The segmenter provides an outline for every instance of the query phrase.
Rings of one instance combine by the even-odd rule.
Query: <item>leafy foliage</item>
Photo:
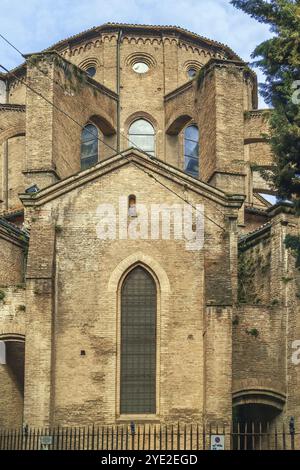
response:
[[[266,83],[260,87],[262,95],[267,103],[273,107],[269,115],[270,134],[267,139],[271,146],[275,159],[275,165],[271,172],[267,171],[262,175],[277,192],[279,197],[284,200],[288,199],[292,202],[297,214],[300,215],[300,0],[231,0],[232,4],[258,21],[269,25],[273,36],[256,47],[252,55],[257,61],[253,63],[262,70],[266,77]],[[296,259],[296,267],[300,268],[300,237],[288,235],[285,240],[286,247],[291,249]]]
[[[87,73],[75,65],[65,60],[57,54],[48,52],[42,54],[32,55],[27,59],[27,63],[32,66],[34,66],[45,75],[48,75],[48,72],[41,65],[42,63],[50,65],[54,64],[61,73],[60,76],[60,82],[53,79],[54,83],[62,88],[66,94],[72,95],[77,93],[81,91],[83,87],[90,86],[95,96],[97,93],[95,88],[91,87]]]
[[[268,138],[275,156],[276,164],[273,171],[272,180],[273,185],[278,191],[279,197],[292,200],[298,213],[300,212],[300,78],[300,0],[232,0],[231,3],[258,21],[269,25],[273,36],[256,47],[252,55],[257,60],[253,63],[262,70],[266,77],[266,83],[260,87],[261,93],[265,100],[274,109],[269,113],[270,134]]]
[[[284,241],[286,248],[290,249],[296,259],[296,266],[299,270],[300,268],[300,239],[298,236],[294,236],[289,234],[285,237],[285,241]]]

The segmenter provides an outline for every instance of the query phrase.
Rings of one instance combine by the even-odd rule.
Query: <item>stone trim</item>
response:
[[[243,389],[233,392],[233,406],[237,406],[245,404],[250,404],[254,403],[257,404],[266,404],[282,411],[284,407],[286,400],[286,394],[278,392],[272,389],[265,389],[258,386],[257,388]]]
[[[21,136],[25,136],[25,124],[23,125],[18,125],[8,128],[4,130],[0,133],[0,145],[7,140],[11,138]]]
[[[136,252],[131,255],[122,261],[116,266],[111,275],[108,284],[107,289],[110,294],[109,310],[114,318],[117,320],[117,344],[116,367],[117,372],[116,377],[116,418],[122,421],[126,420],[127,416],[120,415],[120,347],[121,339],[120,335],[121,309],[121,290],[123,282],[128,273],[137,266],[141,266],[149,271],[156,283],[157,291],[157,316],[156,371],[156,414],[138,415],[139,420],[154,420],[159,418],[160,412],[160,378],[161,374],[160,367],[160,343],[161,331],[160,333],[161,318],[168,318],[169,312],[169,297],[171,292],[170,283],[167,274],[159,263],[153,258],[141,252]]]
[[[4,328],[3,330],[3,323],[1,321],[0,337],[0,341],[11,342],[25,342],[25,331],[23,334],[21,331],[25,330],[23,329],[25,328],[20,328],[19,325],[14,324],[14,333],[10,332],[12,331],[10,327]],[[17,332],[18,329],[20,332]]]

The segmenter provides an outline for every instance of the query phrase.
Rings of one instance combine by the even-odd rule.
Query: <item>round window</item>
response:
[[[88,67],[86,70],[86,72],[90,77],[94,77],[96,73],[96,68],[94,66],[90,66],[92,67]]]
[[[198,71],[194,68],[190,68],[188,71],[188,75],[190,79],[192,79],[196,76],[197,72]]]
[[[149,66],[144,62],[135,62],[132,67],[133,71],[140,74],[144,74],[144,73],[148,72],[149,68]]]

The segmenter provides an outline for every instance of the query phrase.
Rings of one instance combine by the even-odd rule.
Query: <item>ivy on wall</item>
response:
[[[33,55],[27,60],[28,64],[35,67],[45,75],[48,75],[48,70],[43,68],[38,65],[42,62],[50,67],[54,65],[59,71],[60,78],[61,82],[53,81],[57,84],[62,87],[65,92],[71,94],[77,93],[81,91],[84,87],[90,87],[95,95],[97,94],[96,88],[92,87],[91,88],[90,79],[86,72],[82,70],[77,66],[63,59],[62,57],[55,53],[46,53]]]
[[[238,302],[245,304],[253,304],[257,305],[269,302],[270,292],[270,287],[268,282],[270,269],[270,259],[271,257],[270,250],[267,246],[267,242],[265,241],[260,245],[246,249],[244,246],[240,247],[238,261]]]
[[[285,237],[284,243],[287,249],[290,249],[293,256],[295,257],[296,261],[295,265],[300,271],[300,239],[298,236],[294,236],[289,234]]]

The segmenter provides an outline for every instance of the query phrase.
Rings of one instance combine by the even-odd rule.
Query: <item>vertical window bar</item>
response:
[[[154,414],[156,411],[156,307],[157,303],[156,299],[157,295],[155,282],[150,273],[141,267],[135,267],[127,276],[123,283],[121,297],[121,374],[120,407],[121,414]]]

